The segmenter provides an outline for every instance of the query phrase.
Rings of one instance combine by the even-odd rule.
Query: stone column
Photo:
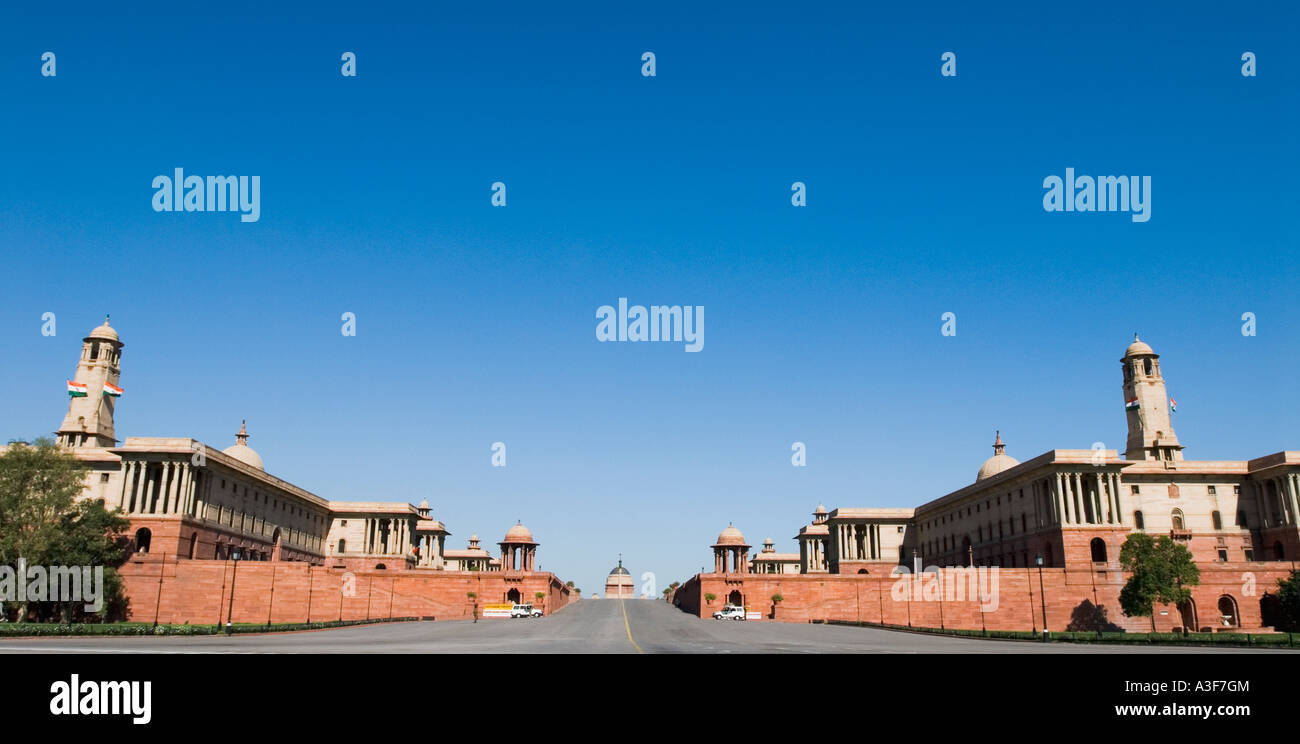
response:
[[[1287,490],[1293,515],[1292,524],[1300,523],[1300,482],[1300,477],[1293,473],[1287,475],[1286,480]]]
[[[1069,522],[1068,501],[1066,497],[1064,480],[1060,472],[1054,474],[1055,478],[1055,487],[1053,499],[1056,506],[1057,516],[1057,520],[1060,525],[1064,526]]]

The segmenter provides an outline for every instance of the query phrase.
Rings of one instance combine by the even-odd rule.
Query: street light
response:
[[[235,591],[235,582],[237,575],[237,568],[241,555],[240,549],[236,547],[232,547],[231,557],[233,565],[232,572],[231,589],[228,608],[228,615],[225,630],[226,635],[231,635],[232,631],[233,600]]]
[[[1046,642],[1049,636],[1046,614],[1045,597],[1042,574],[1043,562],[1043,558],[1041,554],[1037,554],[1035,560],[1038,570],[1040,585],[1040,600],[1042,608],[1042,613],[1044,621],[1043,636],[1043,641]]]

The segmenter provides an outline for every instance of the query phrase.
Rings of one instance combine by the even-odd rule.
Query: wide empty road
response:
[[[755,621],[745,622],[705,620],[692,617],[661,601],[582,600],[546,618],[400,623],[278,634],[196,637],[43,638],[0,641],[0,653],[485,653],[962,653],[1188,653],[1269,653],[1258,649],[1246,649],[1060,644],[957,638],[867,628]]]

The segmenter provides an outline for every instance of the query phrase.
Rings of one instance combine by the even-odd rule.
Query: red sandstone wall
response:
[[[228,613],[235,623],[295,623],[311,621],[382,619],[390,617],[424,617],[442,620],[471,618],[473,603],[465,594],[475,591],[480,610],[485,603],[502,602],[511,587],[519,590],[523,601],[542,606],[548,614],[563,608],[570,600],[570,591],[552,573],[450,572],[424,570],[361,570],[351,571],[284,562],[239,562],[237,568],[231,561],[177,560],[138,556],[120,569],[130,603],[130,621],[205,624],[226,622]],[[532,595],[540,590],[548,595],[540,604]]]
[[[981,612],[981,602],[968,593],[964,600],[929,601],[915,592],[909,601],[905,592],[897,599],[891,591],[896,580],[883,575],[790,575],[784,576],[703,574],[689,580],[679,588],[674,598],[683,610],[707,619],[726,602],[733,591],[739,591],[746,606],[769,619],[790,622],[841,620],[954,629],[1025,630],[1043,627],[1043,605],[1049,630],[1094,629],[1099,619],[1116,627],[1108,629],[1142,633],[1151,630],[1151,619],[1124,617],[1117,597],[1126,577],[1117,568],[1088,570],[1044,568],[1041,592],[1037,569],[999,569],[997,608]],[[1266,592],[1276,592],[1276,581],[1290,575],[1293,563],[1256,562],[1201,565],[1201,584],[1192,590],[1197,613],[1196,627],[1220,629],[1217,605],[1224,594],[1235,599],[1241,630],[1261,628],[1260,600]],[[1180,613],[1173,607],[1157,607],[1156,629],[1165,632],[1181,627]],[[778,592],[785,599],[774,608],[770,597]],[[703,598],[709,592],[718,596],[711,604]]]

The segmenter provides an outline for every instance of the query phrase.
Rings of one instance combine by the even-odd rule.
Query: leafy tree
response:
[[[1131,533],[1125,541],[1120,551],[1120,562],[1123,569],[1131,574],[1120,593],[1120,604],[1125,615],[1132,617],[1151,617],[1152,631],[1155,631],[1154,608],[1156,604],[1178,605],[1191,599],[1190,587],[1199,584],[1199,571],[1189,550],[1166,536],[1155,538],[1146,533]]]
[[[705,597],[707,603],[710,604],[717,598],[717,595],[713,593],[705,593],[704,597]]]
[[[130,522],[116,510],[109,513],[99,501],[79,499],[88,470],[76,457],[59,447],[50,438],[41,438],[31,444],[15,443],[0,458],[0,564],[16,568],[20,557],[30,566],[104,566],[104,610],[99,614],[106,619],[117,619],[125,614],[126,604],[121,581],[115,569],[127,559],[125,534]],[[16,608],[16,619],[52,620],[61,609],[63,619],[69,621],[84,615],[81,602],[62,607],[41,603],[33,606],[21,605]]]
[[[771,599],[774,604],[782,602],[785,599],[781,593],[776,593],[771,596]]]
[[[1277,608],[1280,614],[1275,626],[1278,631],[1285,632],[1295,632],[1300,631],[1300,571],[1295,571],[1286,579],[1278,580],[1279,589],[1276,596],[1278,601]]]

